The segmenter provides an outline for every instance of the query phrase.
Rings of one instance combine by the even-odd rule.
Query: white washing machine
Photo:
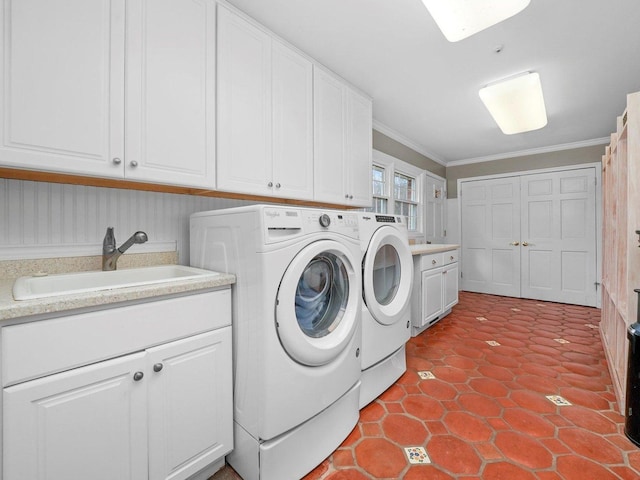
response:
[[[409,340],[411,331],[410,305],[413,280],[413,261],[408,242],[408,233],[405,216],[384,215],[373,213],[358,213],[362,256],[363,303],[362,308],[362,374],[359,406],[362,408],[376,398],[397,380],[406,370],[405,344]]]
[[[245,207],[197,213],[191,216],[191,265],[237,275],[233,289],[234,421],[234,450],[226,459],[245,480],[276,480],[299,479],[318,465],[346,438],[358,421],[359,408],[361,324],[360,319],[361,303],[360,246],[357,214],[293,207],[256,205]]]

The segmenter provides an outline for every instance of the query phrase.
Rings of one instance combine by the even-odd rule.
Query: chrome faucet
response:
[[[147,242],[148,238],[145,232],[139,231],[134,234],[118,248],[116,248],[116,242],[113,227],[108,227],[103,242],[102,271],[111,271],[117,269],[117,260],[122,254],[134,244],[141,244]]]

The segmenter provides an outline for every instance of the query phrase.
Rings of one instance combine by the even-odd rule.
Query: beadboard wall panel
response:
[[[0,260],[12,258],[44,258],[50,256],[52,251],[61,256],[101,254],[102,241],[108,226],[114,226],[118,246],[136,231],[141,230],[148,234],[149,240],[148,244],[132,246],[139,251],[162,251],[175,246],[179,255],[179,263],[187,265],[189,261],[189,215],[195,212],[247,205],[255,202],[240,200],[107,188],[5,179],[0,179]]]

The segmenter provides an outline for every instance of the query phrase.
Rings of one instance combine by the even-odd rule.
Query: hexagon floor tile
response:
[[[600,309],[461,292],[459,303],[447,317],[419,336],[411,339],[407,346],[407,372],[388,390],[360,412],[360,421],[348,439],[328,458],[303,480],[393,479],[574,480],[640,479],[640,450],[623,435],[624,419],[618,412],[599,333]],[[408,447],[423,447],[432,463],[423,465],[410,464],[404,449]],[[210,480],[240,479],[231,468],[226,467]],[[571,405],[556,406],[546,396],[562,397]],[[420,378],[423,371],[430,371],[435,378]]]

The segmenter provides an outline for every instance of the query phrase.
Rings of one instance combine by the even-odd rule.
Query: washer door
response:
[[[358,316],[360,283],[358,275],[354,268],[355,262],[347,248],[333,240],[321,240],[308,245],[295,257],[286,270],[278,290],[276,305],[276,325],[281,344],[289,355],[298,362],[306,365],[315,366],[323,365],[335,359],[351,340],[357,325]]]
[[[370,241],[363,263],[363,294],[364,300],[372,316],[380,323],[386,325],[391,325],[399,321],[409,306],[412,286],[413,266],[412,255],[406,239],[393,227],[384,226],[376,230]]]

